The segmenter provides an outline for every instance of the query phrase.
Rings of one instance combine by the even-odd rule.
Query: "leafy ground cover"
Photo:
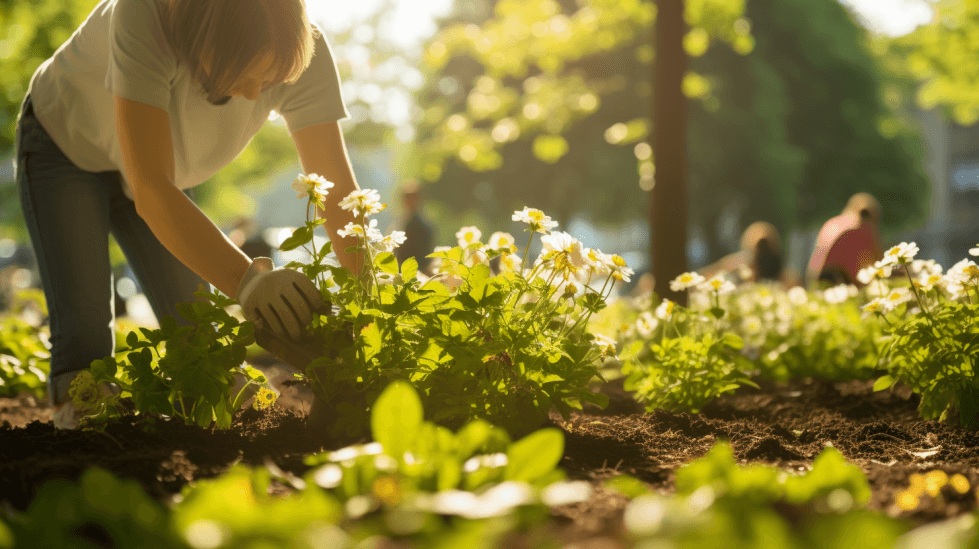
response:
[[[868,508],[881,514],[874,517],[898,517],[901,530],[954,517],[968,517],[976,508],[975,486],[979,485],[979,435],[955,425],[918,419],[918,397],[905,388],[873,392],[872,382],[799,381],[762,383],[760,388],[743,387],[706,405],[699,415],[660,410],[650,414],[615,383],[606,386],[610,407],[573,412],[568,422],[553,414],[549,423],[564,433],[565,447],[559,464],[570,480],[586,480],[593,488],[587,501],[551,507],[543,524],[558,544],[600,543],[599,547],[632,547],[636,541],[627,529],[630,498],[608,485],[608,479],[622,473],[640,480],[643,490],[629,493],[640,503],[645,490],[664,495],[684,492],[677,479],[682,466],[704,458],[719,441],[729,441],[732,454],[739,464],[766,464],[794,474],[807,471],[829,443],[866,475],[869,491]],[[87,469],[98,467],[121,478],[134,480],[155,502],[174,503],[184,487],[218,477],[238,465],[272,469],[301,478],[313,469],[306,457],[368,439],[342,440],[306,430],[302,416],[277,407],[263,412],[249,408],[236,414],[231,429],[210,431],[177,420],[159,421],[148,428],[129,415],[127,420],[109,424],[104,431],[57,432],[48,421],[50,409],[28,396],[0,401],[0,485],[9,508],[25,511],[46,482],[56,479],[79,480]],[[798,523],[800,513],[815,516],[812,508],[797,508],[771,503],[788,525]],[[921,478],[940,470],[946,479],[930,496]],[[272,479],[268,490],[277,496],[296,492],[288,482]],[[961,494],[950,481],[961,474],[969,485]],[[538,547],[528,531],[522,541]]]
[[[521,258],[513,236],[497,232],[484,245],[477,227],[460,229],[457,248],[436,249],[433,277],[423,276],[412,259],[399,266],[391,251],[404,240],[401,234],[382,235],[369,217],[384,208],[376,192],[365,189],[340,201],[359,219],[339,232],[357,237],[366,262],[360,276],[323,262],[331,247],[309,250],[313,264],[290,264],[317,282],[323,301],[309,327],[308,365],[291,382],[329,408],[330,422],[278,407],[265,375],[252,368],[256,324],[241,321],[226,310],[235,304],[219,294],[197,293],[210,303],[183,304],[181,313],[193,327],[164,318],[160,330],[129,331],[114,356],[95,361],[69,391],[76,406],[90,412],[82,431],[55,432],[37,399],[45,373],[43,329],[21,312],[6,321],[4,382],[13,398],[0,402],[0,481],[6,490],[0,549],[13,539],[80,540],[106,547],[158,532],[159,547],[512,547],[548,547],[584,543],[615,547],[712,547],[719,537],[738,547],[959,546],[975,538],[976,496],[976,415],[972,292],[979,298],[979,266],[964,260],[942,275],[940,266],[914,258],[916,246],[902,243],[861,274],[867,289],[844,286],[813,292],[748,284],[738,287],[725,275],[708,279],[686,272],[670,285],[690,292],[690,308],[649,297],[606,305],[613,287],[633,274],[621,258],[585,247],[537,209],[513,212],[530,233]],[[312,232],[323,221],[308,219],[331,185],[317,176],[299,176],[294,187],[307,202],[307,223],[281,245],[284,250],[313,244]],[[53,512],[81,521],[57,531],[45,523]],[[107,396],[94,389],[98,381],[115,381],[123,394]],[[535,260],[526,257],[538,232],[543,250]],[[255,385],[254,408],[240,410]],[[911,530],[950,517],[957,522]],[[128,511],[105,498],[128,499]],[[219,503],[237,498],[234,513]]]

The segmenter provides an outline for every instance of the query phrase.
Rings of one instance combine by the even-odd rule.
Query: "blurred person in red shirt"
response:
[[[811,285],[815,283],[861,285],[857,280],[858,270],[872,265],[884,256],[880,245],[879,228],[881,216],[881,206],[873,196],[867,193],[857,193],[851,197],[841,214],[826,221],[818,233],[814,250],[807,269],[807,282]]]

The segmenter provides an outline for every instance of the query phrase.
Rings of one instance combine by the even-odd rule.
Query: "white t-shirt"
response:
[[[180,64],[166,40],[155,4],[166,0],[102,0],[78,29],[33,75],[29,88],[36,117],[65,155],[81,169],[94,172],[116,170],[125,173],[115,130],[113,95],[161,108],[169,115],[173,143],[176,186],[182,190],[201,184],[238,156],[266,121],[273,110],[281,114],[291,132],[316,124],[335,121],[348,117],[341,94],[338,72],[328,45],[322,35],[315,40],[315,52],[310,65],[294,84],[278,84],[261,93],[255,102],[238,96],[220,107],[208,103],[186,65]],[[127,197],[134,198],[127,182],[123,190]]]

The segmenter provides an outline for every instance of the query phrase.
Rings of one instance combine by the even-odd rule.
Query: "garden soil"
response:
[[[698,415],[658,411],[648,414],[622,389],[621,381],[605,385],[612,403],[604,410],[587,409],[565,421],[553,414],[550,421],[565,432],[566,450],[561,465],[572,479],[592,480],[596,489],[590,501],[554,509],[553,531],[565,540],[577,540],[580,547],[616,547],[623,538],[621,518],[627,499],[603,487],[601,481],[619,472],[637,477],[659,493],[672,493],[675,469],[704,455],[719,440],[729,441],[737,458],[744,463],[763,463],[802,473],[826,445],[832,445],[867,474],[872,490],[871,508],[921,524],[969,512],[976,507],[975,489],[962,496],[945,487],[942,502],[928,498],[912,513],[898,511],[894,497],[908,486],[910,474],[936,469],[965,475],[973,487],[979,485],[979,433],[942,423],[917,419],[917,397],[900,387],[874,393],[871,382],[839,382],[804,380],[785,383],[762,382],[760,389],[743,388],[712,403]],[[0,504],[24,510],[43,482],[56,478],[77,479],[85,468],[97,465],[122,477],[138,480],[151,496],[168,503],[188,483],[218,475],[237,462],[258,466],[273,464],[287,474],[303,475],[307,469],[301,458],[314,452],[336,449],[361,440],[334,440],[306,428],[302,407],[261,412],[248,409],[239,412],[230,431],[212,431],[161,419],[150,425],[133,417],[109,425],[104,432],[54,430],[48,405],[26,395],[13,399],[0,399]]]

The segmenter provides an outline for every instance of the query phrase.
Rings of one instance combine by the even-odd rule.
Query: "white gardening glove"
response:
[[[305,334],[305,330],[312,318],[312,314],[322,307],[322,297],[314,284],[304,273],[291,269],[275,268],[271,258],[259,257],[254,259],[239,283],[235,298],[241,306],[243,316],[257,325],[266,327],[278,335],[296,340]]]

